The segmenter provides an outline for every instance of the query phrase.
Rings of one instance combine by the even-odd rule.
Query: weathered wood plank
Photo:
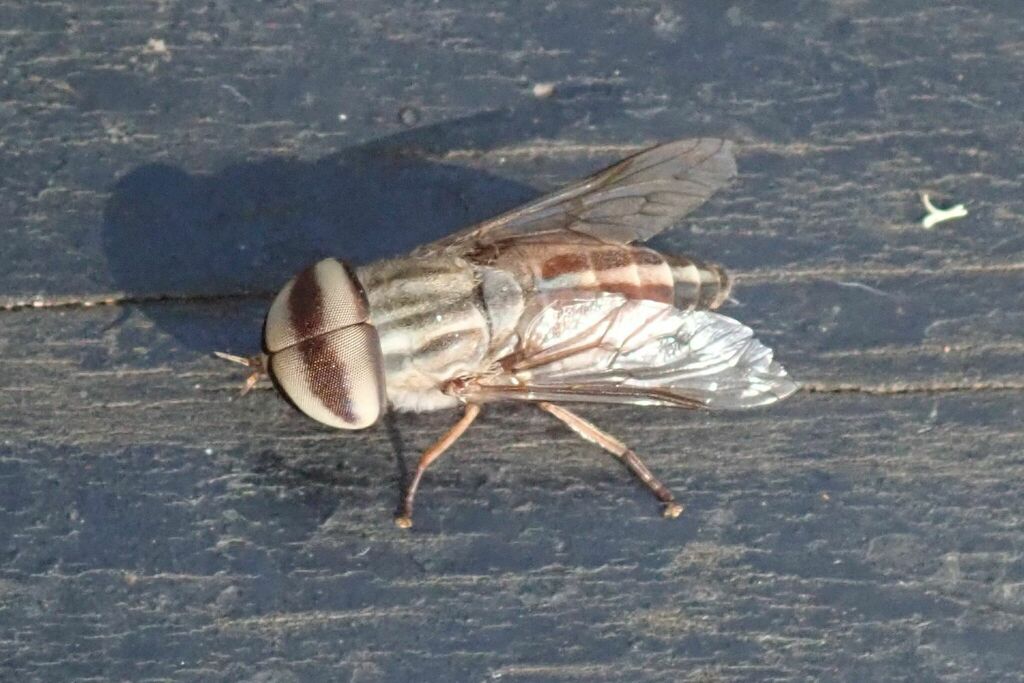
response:
[[[414,532],[394,530],[390,518],[398,497],[399,452],[408,461],[446,425],[449,415],[400,415],[386,428],[345,435],[318,428],[266,391],[232,402],[222,370],[181,362],[190,356],[137,313],[102,334],[115,310],[10,313],[4,319],[4,377],[0,470],[5,624],[0,641],[9,669],[69,678],[268,680],[478,680],[499,675],[510,680],[671,680],[700,673],[719,679],[935,675],[956,671],[1016,672],[1017,643],[1024,634],[1019,538],[1024,442],[1020,391],[888,396],[802,395],[772,410],[730,415],[647,411],[640,428],[630,408],[602,408],[586,412],[631,442],[684,498],[689,510],[676,523],[660,519],[654,501],[615,464],[535,410],[519,407],[492,411],[427,478]],[[87,333],[52,339],[49,322]]]
[[[738,284],[734,292],[738,302],[724,311],[753,327],[795,377],[817,391],[852,389],[881,392],[936,389],[1017,388],[1024,386],[1024,368],[1019,361],[1024,350],[1024,305],[1017,277],[979,274],[969,276],[895,277],[869,280],[870,284],[837,280],[803,283]],[[74,383],[89,391],[104,391],[109,400],[153,395],[189,387],[173,382],[174,374],[183,373],[205,386],[225,390],[237,386],[240,370],[211,357],[216,349],[248,354],[257,351],[267,301],[256,298],[199,302],[153,302],[135,306],[21,310],[0,315],[0,365],[15,395],[37,394],[41,411],[61,420],[47,405],[51,371],[60,371],[61,381]],[[105,385],[110,376],[121,373],[136,380],[130,385]],[[92,383],[94,374],[104,379]]]
[[[392,681],[453,680],[1016,680],[1024,634],[1022,355],[1024,348],[1024,189],[1020,167],[1024,16],[1018,3],[834,1],[811,6],[746,3],[387,3],[11,3],[0,0],[0,157],[0,678],[16,680]],[[267,389],[232,401],[241,378],[209,352],[254,349],[267,295],[304,263],[329,253],[359,262],[396,252],[501,210],[658,140],[707,134],[739,141],[741,178],[655,245],[720,261],[741,276],[732,314],[754,327],[809,390],[772,409],[728,416],[596,407],[586,414],[636,447],[689,506],[681,520],[664,522],[649,495],[612,461],[528,406],[492,410],[426,478],[411,534],[390,525],[402,472],[453,416],[402,414],[367,432],[339,435],[305,420]],[[970,217],[927,231],[918,226],[920,189],[969,207]],[[532,86],[554,82],[554,95],[536,98]]]
[[[75,7],[54,3],[7,11],[14,44],[2,99],[7,113],[2,132],[7,172],[0,228],[11,267],[0,270],[0,296],[6,306],[25,301],[168,293],[214,293],[272,288],[311,258],[331,252],[358,261],[396,251],[518,202],[534,187],[549,189],[647,142],[703,133],[725,134],[746,145],[740,182],[695,222],[700,233],[669,236],[738,268],[804,271],[858,268],[950,269],[964,266],[1017,269],[1024,263],[1024,203],[1015,138],[1019,138],[1024,20],[1013,3],[973,7],[937,4],[840,3],[786,20],[777,13],[746,6],[675,9],[657,3],[597,12],[586,2],[564,2],[539,13],[518,4],[384,10],[369,19],[360,5],[332,7],[283,2],[237,18],[226,6],[213,11]],[[916,225],[922,188],[971,205],[970,218],[929,232]],[[528,92],[533,81],[554,79],[561,85],[552,98],[536,99]],[[398,160],[381,149],[425,152],[425,158]],[[360,48],[384,40],[375,53],[387,61],[366,58]],[[404,121],[427,126],[402,132]]]
[[[13,267],[2,275],[4,304],[162,295],[208,295],[271,291],[303,265],[330,253],[357,263],[395,254],[511,207],[536,194],[531,184],[550,189],[594,170],[639,147],[626,145],[620,153],[561,157],[556,148],[502,163],[502,156],[446,161],[420,157],[395,159],[372,145],[311,162],[273,160],[233,165],[214,175],[194,175],[167,164],[151,164],[136,168],[119,181],[94,219],[100,224],[85,246],[91,251],[69,272],[62,260],[71,252],[53,248],[62,226],[46,227],[46,253],[39,253],[28,230],[13,238]],[[788,280],[853,279],[893,274],[1004,272],[1020,277],[1024,270],[1024,189],[1019,178],[989,176],[976,167],[948,180],[958,199],[968,200],[973,214],[959,222],[926,231],[917,222],[923,212],[918,195],[947,172],[921,165],[910,171],[897,162],[879,161],[892,153],[890,143],[862,144],[833,151],[789,156],[769,151],[741,151],[739,181],[681,227],[654,241],[663,249],[697,253],[759,278]],[[940,143],[918,139],[900,153],[915,156]],[[1013,156],[992,137],[990,155]],[[44,269],[26,277],[19,270],[39,264]],[[957,153],[948,140],[947,154],[980,154],[976,149]],[[34,291],[16,283],[34,281]],[[95,280],[93,285],[82,285],[82,276]]]

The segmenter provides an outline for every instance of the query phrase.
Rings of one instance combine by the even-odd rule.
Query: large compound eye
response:
[[[345,264],[334,259],[326,259],[304,270],[284,287],[272,304],[265,323],[264,342],[270,357],[269,368],[279,387],[296,406],[310,417],[331,426],[344,429],[360,429],[372,425],[383,412],[386,401],[382,356],[377,331],[367,321],[369,312],[366,296],[355,275]]]
[[[385,400],[383,366],[378,335],[370,324],[357,324],[311,338],[273,354],[270,360],[270,369],[279,386],[299,409],[317,421],[342,429],[362,429],[375,423],[383,411]]]
[[[265,344],[268,352],[273,353],[306,339],[347,326],[364,322],[368,319],[369,313],[365,294],[355,275],[347,265],[335,259],[326,259],[307,268],[286,284],[276,297],[269,310],[265,325]]]

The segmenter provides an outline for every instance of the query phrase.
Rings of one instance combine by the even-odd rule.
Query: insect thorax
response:
[[[457,400],[441,391],[449,380],[485,372],[494,359],[510,351],[515,327],[523,310],[523,292],[513,277],[499,269],[477,266],[455,256],[401,258],[377,262],[358,269],[358,276],[368,296],[371,322],[380,336],[388,398],[396,408],[407,410],[430,410],[453,406]]]

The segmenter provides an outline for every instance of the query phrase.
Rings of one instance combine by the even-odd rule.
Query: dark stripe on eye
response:
[[[303,358],[305,377],[311,392],[329,411],[350,423],[359,423],[359,416],[355,413],[351,398],[349,374],[346,366],[337,356],[329,341],[330,337],[325,334],[313,338],[301,343],[300,347]]]
[[[323,316],[323,301],[322,290],[316,278],[316,266],[310,266],[297,275],[288,298],[289,317],[297,339],[302,339],[314,336],[322,332]]]
[[[288,304],[291,323],[299,339],[306,338],[299,346],[303,359],[303,373],[312,394],[331,412],[349,422],[357,422],[357,417],[354,413],[348,389],[348,374],[345,366],[333,351],[327,335],[323,334],[323,291],[316,277],[316,266],[310,266],[297,276],[289,295]]]

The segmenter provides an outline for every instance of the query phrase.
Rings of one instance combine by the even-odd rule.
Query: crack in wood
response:
[[[652,139],[633,143],[608,144],[590,143],[574,143],[554,141],[539,141],[533,144],[524,144],[488,149],[465,148],[448,150],[442,154],[428,154],[424,156],[445,160],[512,159],[533,159],[539,157],[560,158],[567,159],[611,155],[625,156],[637,153],[663,142],[665,140]],[[894,139],[932,138],[938,134],[956,137],[965,137],[971,135],[972,131],[947,128],[940,131],[905,131],[862,133],[834,136],[826,143],[799,142],[781,143],[766,141],[737,139],[739,156],[756,153],[766,153],[787,156],[803,156],[849,150],[866,144],[890,142]]]
[[[819,268],[795,270],[769,269],[745,271],[729,270],[736,282],[743,284],[777,284],[831,281],[843,285],[852,284],[846,281],[850,278],[880,279],[894,277],[923,277],[968,275],[1014,275],[1024,272],[1024,262],[972,263],[945,266],[941,268],[894,267],[882,266]],[[23,300],[0,304],[0,314],[27,310],[87,308],[94,307],[175,303],[216,303],[235,300],[271,300],[277,291],[262,290],[223,293],[193,294],[162,293],[146,295],[131,295],[109,294],[90,297],[78,297],[72,296]]]
[[[798,270],[768,269],[745,271],[729,271],[736,281],[743,284],[762,284],[795,283],[811,281],[833,281],[838,284],[849,285],[848,278],[857,278],[877,279],[895,277],[934,276],[1001,275],[1024,273],[1024,262],[1007,262],[1005,263],[973,263],[946,265],[940,268],[899,267],[879,266],[822,268]]]
[[[912,394],[930,394],[999,391],[1024,391],[1024,381],[1009,381],[971,381],[967,382],[949,381],[921,382],[897,382],[889,384],[866,385],[850,383],[806,382],[801,385],[800,393],[817,394],[845,394],[854,393],[879,396],[888,396]]]
[[[227,301],[248,300],[271,300],[276,293],[269,290],[264,291],[219,293],[211,294],[180,294],[166,293],[146,295],[103,295],[95,297],[57,297],[50,299],[35,299],[28,301],[23,300],[0,305],[0,313],[11,313],[29,310],[43,310],[54,309],[58,310],[124,306],[133,305],[193,303],[204,304],[214,304]]]
[[[874,396],[897,396],[921,394],[940,394],[981,392],[1024,391],[1024,381],[1007,380],[1005,381],[941,381],[919,382],[896,382],[888,384],[864,384],[833,382],[802,382],[797,394],[860,394]],[[229,387],[217,387],[204,390],[216,393],[238,393],[237,383]],[[277,390],[270,386],[258,386],[253,389],[254,392],[271,392]]]

